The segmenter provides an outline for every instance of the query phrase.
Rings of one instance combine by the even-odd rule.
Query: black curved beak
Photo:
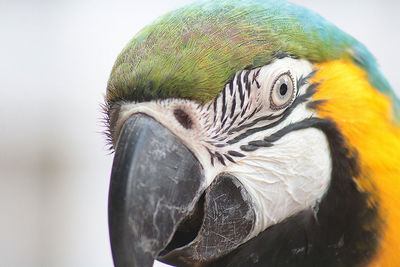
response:
[[[126,121],[121,132],[115,155],[111,177],[109,197],[109,228],[112,251],[115,267],[151,267],[155,258],[167,263],[180,266],[204,266],[230,252],[246,241],[253,228],[256,218],[253,203],[247,191],[237,178],[227,173],[219,174],[207,188],[202,165],[188,148],[171,132],[151,117],[143,114],[135,114]]]
[[[152,266],[154,260],[167,246],[182,221],[192,214],[205,188],[202,166],[193,154],[182,144],[178,138],[154,119],[144,114],[135,114],[125,122],[121,133],[115,155],[111,177],[109,197],[109,227],[112,252],[115,266],[122,267],[143,267]]]

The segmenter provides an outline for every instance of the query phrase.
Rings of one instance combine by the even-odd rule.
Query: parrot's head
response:
[[[181,266],[276,266],[325,266],[330,261],[352,266],[371,260],[377,253],[385,223],[377,185],[373,178],[375,165],[379,165],[379,153],[364,155],[384,137],[375,128],[395,126],[397,101],[388,84],[377,68],[374,59],[362,44],[312,12],[282,1],[248,0],[225,1],[204,1],[192,4],[165,15],[137,34],[117,58],[108,83],[105,108],[108,133],[115,155],[110,185],[109,208],[110,235],[114,261],[117,266],[152,266],[154,259]]]

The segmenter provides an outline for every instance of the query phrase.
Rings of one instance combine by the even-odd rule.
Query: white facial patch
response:
[[[308,208],[312,208],[316,203],[324,194],[329,186],[331,169],[331,162],[329,148],[326,137],[321,131],[314,128],[309,128],[301,130],[294,131],[284,136],[275,143],[272,147],[256,150],[235,164],[230,166],[227,171],[233,175],[241,181],[252,196],[256,209],[257,222],[249,239],[254,237],[271,225],[278,223],[288,217]]]
[[[278,223],[302,210],[312,208],[324,196],[330,183],[331,167],[330,153],[327,138],[321,130],[313,128],[290,131],[267,146],[262,146],[251,149],[252,142],[259,142],[288,126],[316,116],[315,112],[307,108],[307,89],[309,85],[306,78],[313,70],[313,65],[308,61],[289,58],[282,58],[260,68],[238,72],[215,99],[203,105],[188,100],[172,99],[139,103],[122,103],[115,129],[117,135],[127,118],[136,113],[144,113],[154,118],[177,136],[195,155],[204,167],[206,182],[209,186],[219,173],[229,173],[237,177],[251,195],[256,211],[256,224],[248,239],[254,237],[271,225]],[[183,125],[176,116],[176,109],[181,110],[190,121],[190,127]]]

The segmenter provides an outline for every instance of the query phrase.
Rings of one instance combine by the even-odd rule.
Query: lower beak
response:
[[[168,130],[152,118],[143,114],[136,114],[129,118],[125,123],[121,133],[115,155],[111,177],[109,197],[109,227],[112,252],[115,265],[121,267],[128,266],[143,267],[152,266],[154,260],[169,243],[181,222],[192,214],[206,186],[201,165],[194,155]]]

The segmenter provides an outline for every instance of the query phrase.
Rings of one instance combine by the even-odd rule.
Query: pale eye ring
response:
[[[276,110],[278,110],[287,107],[293,101],[295,94],[295,85],[292,77],[289,71],[279,75],[275,80],[272,86],[270,96],[270,105],[271,109]]]

